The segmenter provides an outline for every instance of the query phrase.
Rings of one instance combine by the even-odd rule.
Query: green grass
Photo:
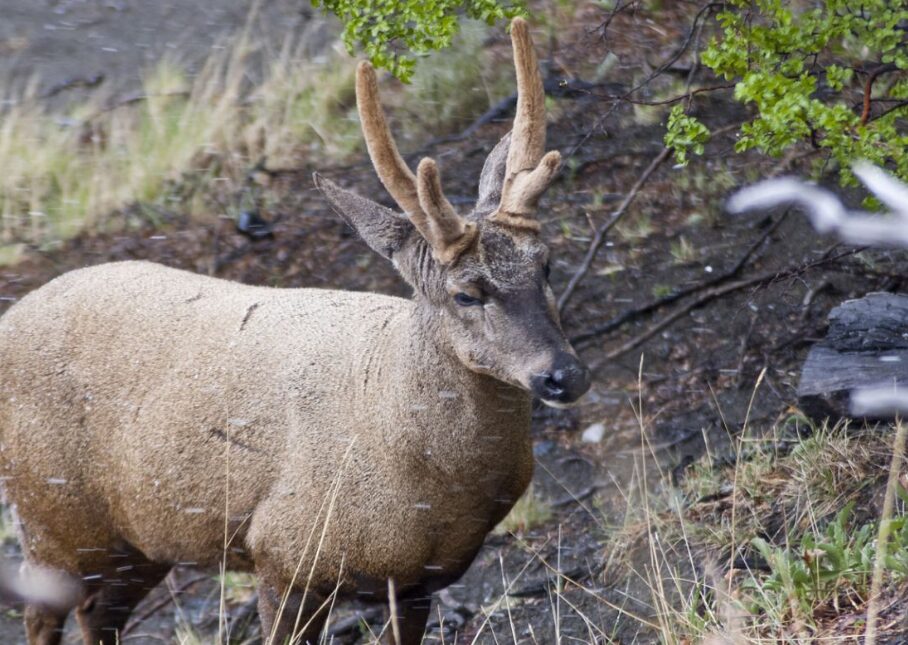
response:
[[[552,517],[552,509],[549,503],[535,493],[532,484],[515,504],[507,515],[493,531],[498,534],[523,534],[542,525]]]
[[[637,504],[629,497],[627,522],[612,533],[604,552],[625,552],[606,573],[611,581],[640,577],[650,581],[662,642],[788,642],[841,634],[840,621],[862,635],[867,614],[872,608],[874,566],[879,567],[878,597],[899,598],[908,585],[908,494],[895,477],[887,481],[895,433],[889,428],[857,428],[846,425],[811,427],[797,415],[771,429],[765,437],[746,433],[737,439],[731,464],[719,461],[709,452],[686,470],[680,489],[665,481]],[[880,510],[878,505],[888,489],[895,500],[890,514]]]
[[[699,256],[699,252],[693,244],[683,236],[679,236],[679,238],[670,244],[670,252],[675,264],[681,265],[690,264],[696,261]]]

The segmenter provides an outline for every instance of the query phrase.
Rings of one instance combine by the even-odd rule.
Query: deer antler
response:
[[[498,209],[490,218],[513,227],[538,230],[540,225],[532,216],[539,198],[557,174],[561,159],[559,152],[553,151],[544,155],[546,133],[545,110],[545,94],[534,48],[527,24],[522,18],[515,18],[511,25],[511,32],[518,90],[518,102],[511,136],[501,200]]]
[[[357,69],[356,88],[357,104],[363,132],[371,160],[378,176],[389,193],[406,214],[420,233],[431,246],[436,257],[442,264],[451,264],[474,242],[477,232],[476,225],[457,214],[443,194],[436,164],[432,159],[424,158],[419,166],[416,178],[398,152],[379,101],[377,81],[374,70],[368,62],[361,62]]]

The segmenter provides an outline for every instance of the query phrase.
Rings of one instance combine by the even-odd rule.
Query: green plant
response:
[[[710,133],[707,127],[695,118],[689,116],[685,113],[683,105],[677,103],[672,109],[669,115],[665,142],[666,146],[672,148],[676,162],[681,165],[687,165],[689,160],[688,153],[692,152],[698,155],[703,155],[705,144],[709,141]]]
[[[877,532],[876,522],[871,522],[854,528],[849,521],[854,505],[850,504],[843,508],[821,533],[806,532],[796,548],[774,546],[761,538],[752,539],[752,544],[771,568],[771,573],[764,580],[753,576],[744,586],[752,591],[752,612],[768,612],[772,615],[812,620],[817,610],[850,596],[861,602],[866,601],[876,548],[874,542]],[[908,535],[900,533],[892,535],[896,539],[905,539]]]
[[[680,265],[693,263],[698,257],[699,253],[695,246],[683,236],[679,236],[679,238],[670,244],[670,253],[675,263]]]
[[[908,104],[908,48],[903,24],[908,20],[908,5],[890,0],[866,0],[858,5],[848,0],[825,0],[807,5],[789,0],[730,0],[718,15],[723,37],[713,39],[701,56],[704,63],[720,76],[735,81],[735,99],[756,107],[757,117],[743,124],[736,147],[739,152],[755,148],[777,157],[799,143],[808,143],[839,163],[842,183],[854,182],[848,167],[857,158],[893,168],[898,176],[908,179],[908,139],[904,118]],[[679,161],[684,162],[689,151],[700,154],[709,131],[698,120],[686,115],[680,106],[675,106],[669,120],[666,144],[674,148]],[[879,109],[868,109],[875,102]]]
[[[552,515],[552,509],[549,503],[535,494],[532,484],[515,504],[505,518],[499,523],[494,532],[499,534],[516,533],[523,533],[545,523]]]
[[[254,575],[248,573],[232,571],[227,571],[218,575],[218,581],[224,597],[225,602],[232,604],[236,604],[248,601],[255,594],[256,588],[256,579]]]
[[[642,213],[631,219],[623,221],[615,226],[615,231],[621,239],[627,242],[632,242],[647,239],[655,230],[650,214]]]
[[[491,25],[500,20],[507,20],[524,13],[523,0],[313,0],[313,4],[335,14],[344,24],[343,39],[350,53],[358,44],[375,65],[387,69],[406,83],[411,78],[415,67],[415,57],[449,46],[459,27],[458,21],[461,14]]]

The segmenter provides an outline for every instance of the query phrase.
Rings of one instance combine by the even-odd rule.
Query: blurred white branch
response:
[[[26,564],[17,566],[5,560],[0,560],[0,600],[7,602],[23,602],[68,609],[74,605],[78,598],[79,587],[75,580],[65,574],[48,569]]]
[[[876,416],[888,416],[903,415],[908,412],[908,388],[890,387],[883,387],[854,390],[851,396],[851,412],[855,417]]]
[[[908,248],[908,187],[884,171],[866,162],[854,164],[853,171],[873,195],[890,209],[892,213],[879,215],[858,211],[849,211],[833,193],[795,178],[784,178],[767,180],[738,191],[728,201],[726,209],[734,214],[749,210],[770,208],[784,204],[794,204],[800,206],[808,216],[817,230],[822,233],[834,232],[846,242],[862,245]],[[891,416],[908,412],[908,388],[882,387],[852,392],[851,409],[854,416]]]
[[[849,211],[833,193],[795,178],[770,179],[740,190],[728,200],[727,209],[734,214],[749,210],[770,208],[787,203],[799,205],[809,217],[817,230],[822,233],[835,232],[846,242],[863,245],[908,247],[908,187],[890,175],[870,164],[862,162],[854,165],[853,170],[872,194],[891,209],[891,215],[879,215],[858,211]]]

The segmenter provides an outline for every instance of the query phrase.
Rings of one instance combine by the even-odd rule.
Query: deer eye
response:
[[[468,294],[463,292],[458,292],[460,293],[455,294],[454,299],[457,304],[465,307],[470,306],[482,305],[482,301],[478,298],[473,297]]]

